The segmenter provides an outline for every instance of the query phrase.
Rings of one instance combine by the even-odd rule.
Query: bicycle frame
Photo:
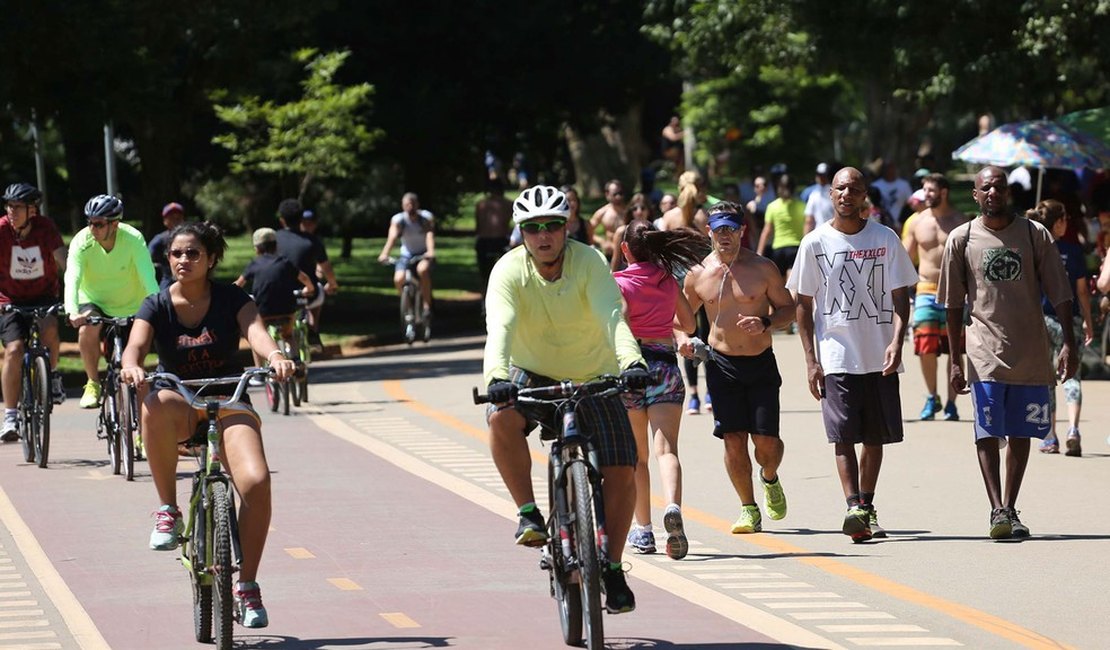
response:
[[[187,518],[182,536],[186,541],[191,539],[195,528],[201,533],[196,537],[200,541],[193,555],[204,564],[195,567],[189,555],[188,543],[182,546],[182,562],[186,568],[198,575],[202,584],[210,584],[212,577],[210,570],[210,549],[206,547],[205,525],[209,502],[210,484],[218,481],[230,487],[230,479],[222,470],[220,452],[222,433],[219,427],[219,410],[240,402],[250,377],[270,375],[272,370],[264,368],[248,368],[241,376],[214,379],[182,380],[172,373],[153,373],[147,376],[147,382],[165,381],[194,407],[204,403],[207,420],[205,439],[205,452],[203,460],[198,459],[199,467],[194,476]],[[235,507],[231,508],[233,572],[237,570],[242,558]],[[225,399],[197,396],[206,387],[235,382],[236,388],[232,395]],[[188,389],[198,385],[201,389],[195,392]]]
[[[63,304],[58,303],[47,306],[17,306],[9,303],[3,306],[0,312],[19,314],[21,318],[29,320],[24,353],[21,363],[20,385],[22,394],[18,402],[26,462],[37,462],[40,468],[46,468],[49,449],[49,419],[53,409],[53,400],[51,394],[54,373],[51,364],[50,352],[42,343],[40,320],[62,313]],[[44,360],[46,393],[38,401],[34,400],[32,378],[34,361],[40,358]],[[34,417],[41,418],[38,428],[37,440],[31,440]],[[36,450],[36,445],[42,446]]]
[[[102,339],[111,341],[113,348],[107,360],[107,370],[100,380],[102,404],[98,424],[98,434],[103,430],[111,446],[113,434],[119,438],[115,448],[118,460],[114,462],[114,473],[118,473],[121,462],[127,467],[128,481],[133,479],[133,470],[135,438],[139,428],[138,401],[134,390],[128,392],[130,403],[128,413],[130,420],[130,435],[132,439],[129,443],[123,440],[125,427],[121,419],[122,406],[117,402],[121,383],[122,354],[126,344],[124,333],[134,320],[134,317],[122,317],[90,316],[85,320],[89,325],[107,327],[101,332]],[[129,459],[123,460],[123,455],[130,455]]]

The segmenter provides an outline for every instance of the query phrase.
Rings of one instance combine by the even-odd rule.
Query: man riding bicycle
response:
[[[430,316],[432,303],[432,284],[431,271],[434,265],[435,251],[434,228],[434,216],[430,211],[420,209],[418,195],[409,191],[402,197],[402,210],[391,218],[389,233],[378,260],[383,263],[388,260],[393,247],[399,238],[401,242],[400,258],[395,263],[393,280],[399,296],[405,283],[405,273],[412,258],[419,256],[424,257],[416,266],[415,271],[420,281],[425,321]]]
[[[524,244],[503,256],[492,269],[486,300],[487,339],[483,373],[492,405],[488,412],[491,455],[520,513],[516,544],[542,547],[548,537],[546,524],[536,505],[531,479],[531,460],[525,436],[537,425],[513,404],[518,387],[552,384],[565,379],[581,382],[619,373],[631,389],[643,389],[650,380],[640,349],[622,315],[621,294],[604,258],[591,247],[566,237],[565,226],[570,211],[564,193],[553,187],[538,186],[525,190],[513,204],[513,219],[521,228]],[[617,395],[607,398],[583,400],[578,411],[580,429],[592,436],[600,453],[611,565],[603,568],[607,610],[612,614],[634,610],[636,601],[624,578],[621,559],[635,504],[634,470],[637,458],[634,438],[624,406]]]
[[[60,271],[65,268],[66,253],[64,244],[54,222],[38,212],[41,194],[37,188],[25,183],[16,183],[7,187],[3,196],[6,215],[0,218],[0,305],[35,306],[56,304],[60,288]],[[24,342],[28,334],[28,323],[19,313],[0,314],[0,339],[5,351],[0,377],[5,409],[3,423],[0,429],[0,441],[11,442],[18,439],[18,405],[21,394],[21,365],[25,349]],[[58,364],[59,340],[56,318],[48,317],[42,321],[42,339],[49,351],[52,369]],[[54,403],[61,403],[65,396],[59,375],[55,375],[52,390]]]
[[[313,346],[321,345],[319,334],[319,324],[315,316],[319,315],[325,295],[334,295],[338,290],[337,280],[322,241],[312,233],[303,231],[300,227],[304,212],[302,205],[297,199],[284,199],[279,205],[278,214],[282,228],[276,231],[277,255],[289,260],[310,278],[314,278],[318,269],[323,272],[327,282],[320,286],[315,297],[307,306],[309,313],[309,339]]]
[[[136,313],[146,297],[159,291],[153,264],[143,236],[138,230],[122,222],[123,202],[111,195],[97,195],[88,200],[84,208],[87,226],[76,233],[70,244],[65,274],[64,306],[72,326],[78,328],[78,344],[87,380],[79,406],[86,409],[98,408],[101,399],[98,365],[100,357],[100,326],[87,323],[88,316],[128,317]]]
[[[276,326],[282,339],[293,345],[293,352],[297,351],[293,339],[293,325],[297,309],[297,303],[294,291],[303,287],[304,295],[311,297],[316,289],[312,279],[288,260],[276,255],[277,242],[275,230],[269,228],[259,228],[252,235],[252,243],[257,254],[233,283],[241,288],[251,282],[251,293],[257,306],[258,313],[266,324]],[[263,359],[255,352],[255,364],[261,366]]]

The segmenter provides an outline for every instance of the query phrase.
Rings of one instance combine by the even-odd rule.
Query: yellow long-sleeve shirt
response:
[[[587,381],[604,374],[616,374],[642,359],[638,345],[622,315],[620,291],[602,255],[594,249],[574,240],[568,240],[561,277],[552,283],[539,276],[525,246],[519,246],[502,257],[494,267],[488,285],[486,303],[487,338],[484,360],[484,377],[487,384],[495,379],[507,379],[510,365],[557,380]]]

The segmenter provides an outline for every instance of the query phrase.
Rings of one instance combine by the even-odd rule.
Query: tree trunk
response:
[[[575,173],[575,184],[585,197],[596,199],[604,196],[605,184],[612,179],[619,179],[629,191],[639,185],[639,175],[646,148],[640,137],[641,110],[638,104],[622,115],[615,118],[603,116],[606,122],[597,132],[584,133],[569,126],[565,127],[564,132]]]

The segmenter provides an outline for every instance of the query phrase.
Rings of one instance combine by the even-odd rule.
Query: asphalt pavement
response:
[[[989,509],[976,463],[967,397],[960,399],[963,422],[906,422],[906,442],[888,448],[876,502],[889,539],[854,545],[839,530],[844,507],[830,446],[825,442],[818,404],[808,394],[798,339],[784,334],[774,339],[782,374],[783,432],[787,453],[781,472],[790,514],[777,523],[764,516],[764,533],[734,536],[727,531],[740,508],[726,476],[709,414],[685,417],[680,438],[691,554],[680,563],[659,555],[626,555],[638,607],[635,613],[606,617],[606,635],[612,648],[935,647],[1101,647],[1110,634],[1105,608],[1104,554],[1109,540],[1106,435],[1110,382],[1085,382],[1084,457],[1033,455],[1018,508],[1034,537],[1022,542],[987,540]],[[290,417],[264,413],[267,453],[273,473],[274,517],[260,579],[272,626],[261,631],[235,629],[241,648],[562,648],[556,611],[535,551],[513,546],[514,511],[488,454],[482,409],[471,404],[470,387],[480,383],[481,336],[377,350],[369,355],[314,364],[313,402]],[[156,499],[144,462],[133,484],[109,473],[106,450],[93,431],[94,414],[69,400],[55,411],[51,466],[46,471],[22,462],[18,444],[0,446],[0,546],[0,648],[193,648],[189,584],[175,554],[146,550]],[[919,371],[911,352],[903,379],[903,412],[912,418],[925,398]],[[533,439],[534,480],[542,485],[543,448]],[[182,459],[179,475],[186,477],[192,460]],[[657,526],[664,505],[654,498]]]

